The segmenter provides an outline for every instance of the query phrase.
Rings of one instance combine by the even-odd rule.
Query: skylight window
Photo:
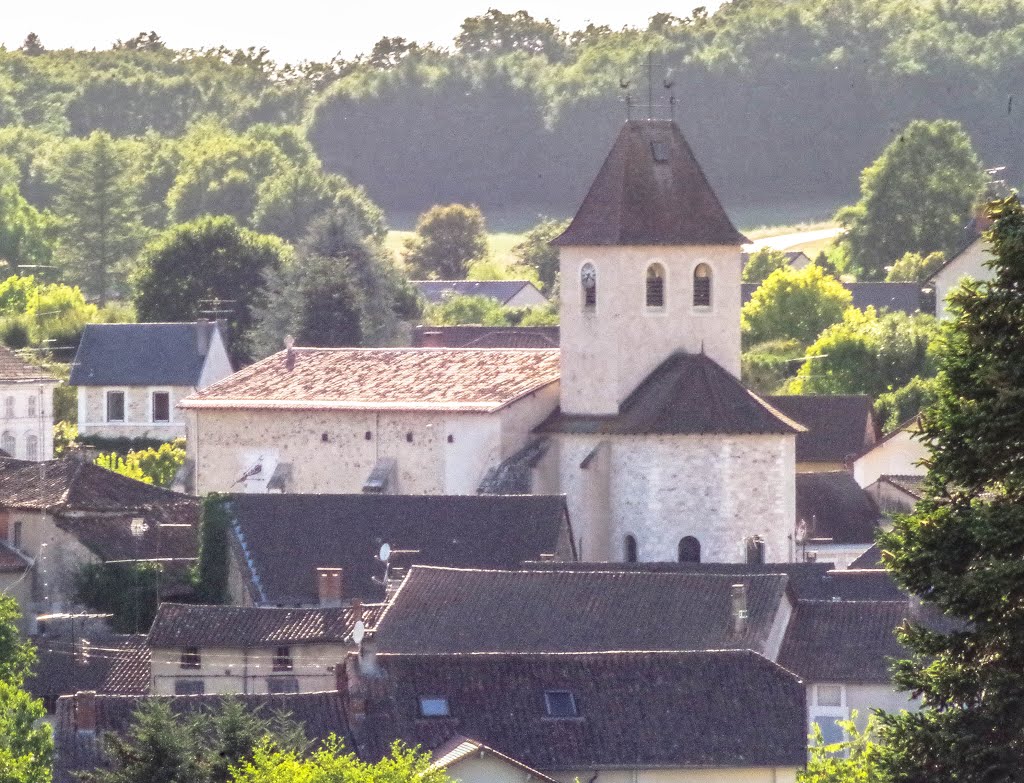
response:
[[[449,703],[447,697],[441,696],[421,696],[419,699],[419,706],[420,716],[428,718],[437,717],[446,717],[450,716],[450,712]]]
[[[577,706],[572,692],[564,690],[547,690],[544,695],[547,713],[549,717],[558,718],[573,718],[578,716]]]
[[[660,141],[652,141],[651,144],[652,153],[654,161],[659,162],[665,162],[669,161],[669,146],[666,142]]]

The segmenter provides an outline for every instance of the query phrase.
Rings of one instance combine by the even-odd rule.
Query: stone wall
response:
[[[186,436],[185,412],[176,407],[178,403],[194,391],[192,387],[102,387],[78,386],[79,431],[81,435],[111,438],[149,438],[167,441]],[[106,395],[107,391],[123,391],[125,395],[124,422],[106,422]],[[152,422],[152,394],[158,391],[170,393],[170,423]]]
[[[4,436],[12,456],[19,459],[50,460],[53,456],[53,392],[56,382],[49,383],[15,384],[0,386],[0,433]],[[36,446],[34,458],[29,452],[28,446],[30,438],[35,438]]]
[[[676,561],[681,537],[695,536],[701,544],[701,559],[706,562],[741,562],[745,559],[744,538],[759,534],[765,541],[767,562],[791,561],[795,513],[795,436],[763,435],[731,436],[625,436],[561,435],[560,452],[561,491],[567,495],[576,538],[584,540],[582,560],[623,560],[623,537],[633,535],[637,540],[640,561]],[[600,467],[600,459],[585,460],[603,441],[608,443],[607,471]]]

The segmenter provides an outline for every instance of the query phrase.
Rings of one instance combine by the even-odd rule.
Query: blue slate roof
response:
[[[471,296],[479,296],[493,298],[504,304],[513,298],[524,288],[533,285],[529,280],[450,280],[446,281],[436,280],[416,280],[410,281],[424,299],[431,304],[437,304],[443,301],[445,297],[450,295]]]
[[[216,325],[208,322],[193,323],[87,324],[72,367],[69,384],[79,386],[198,386]],[[209,338],[205,340],[206,350],[200,352],[200,329],[208,330]]]
[[[901,311],[909,315],[928,311],[922,310],[921,295],[921,284],[913,283],[864,282],[856,283],[843,283],[844,288],[851,292],[853,307],[863,310],[872,305],[877,311],[886,310],[892,312]],[[745,282],[741,287],[742,303],[746,304],[760,285]]]

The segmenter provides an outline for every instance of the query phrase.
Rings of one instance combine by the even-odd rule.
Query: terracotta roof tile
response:
[[[0,346],[0,383],[15,382],[13,383],[37,381],[59,383],[59,380],[37,366],[23,359],[10,349],[4,346]]]
[[[119,651],[115,653],[106,677],[99,689],[101,693],[124,695],[143,695],[149,692],[151,675],[151,655],[145,634],[134,634],[123,638]]]
[[[8,546],[5,541],[0,540],[0,573],[15,573],[24,571],[29,568],[30,563],[21,553]]]
[[[553,241],[553,245],[740,245],[749,241],[735,229],[676,124],[662,120],[633,120],[625,124],[571,223],[564,233]]]
[[[487,350],[431,349],[350,349],[295,348],[290,370],[285,350],[256,363],[182,401],[181,408],[225,408],[438,410],[492,412],[559,379],[559,354],[558,350],[500,349]]]
[[[415,327],[413,334],[413,347],[426,347],[430,339],[436,339],[436,347],[456,348],[557,348],[559,344],[559,326],[521,327],[495,327],[470,325],[454,326],[420,326]]]
[[[563,432],[605,434],[793,434],[805,431],[803,426],[789,419],[743,386],[739,381],[704,354],[689,354],[680,352],[669,357],[644,380],[622,403],[618,414],[613,416],[564,415],[559,408],[535,430],[539,433]]]
[[[793,674],[751,651],[677,652],[644,652],[533,655],[377,655],[383,677],[369,680],[363,753],[370,761],[383,756],[396,738],[431,749],[441,747],[456,734],[468,735],[543,772],[624,768],[803,766],[806,758],[805,688]],[[547,715],[545,691],[570,691],[579,716],[559,719]],[[423,719],[418,714],[418,698],[425,695],[447,697],[451,717]]]

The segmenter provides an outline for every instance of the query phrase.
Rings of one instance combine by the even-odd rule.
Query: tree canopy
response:
[[[897,518],[891,531],[880,538],[885,564],[901,586],[921,598],[925,605],[962,622],[945,628],[910,624],[899,635],[911,654],[894,669],[896,684],[923,697],[921,711],[883,715],[884,770],[897,780],[1018,781],[1024,766],[1024,712],[1024,683],[1020,676],[1024,658],[1020,587],[1024,578],[1024,465],[1019,439],[1024,429],[1024,328],[1024,211],[1015,196],[990,206],[995,221],[990,234],[994,276],[988,283],[968,282],[951,297],[952,320],[943,337],[936,401],[920,414],[920,437],[929,450],[925,495],[912,515]]]
[[[963,229],[985,185],[985,176],[967,133],[959,123],[946,120],[925,121],[915,120],[908,125],[861,175],[861,198],[855,205],[841,209],[835,217],[847,230],[842,242],[848,246],[851,265],[868,280],[885,279],[886,268],[908,253],[930,254],[938,251],[951,254],[962,240]]]
[[[231,783],[375,783],[382,780],[391,783],[450,783],[450,779],[443,770],[431,768],[429,756],[396,743],[389,754],[376,763],[363,762],[346,749],[337,738],[331,738],[309,756],[304,757],[294,751],[278,750],[266,745],[257,747],[251,760],[245,762],[233,772]]]
[[[803,345],[812,343],[825,328],[842,320],[844,311],[852,305],[852,295],[834,278],[827,275],[816,264],[811,264],[798,271],[787,266],[774,270],[743,307],[741,313],[741,326],[745,343],[751,345],[767,341],[792,339]]]
[[[458,204],[436,205],[421,215],[417,221],[415,235],[406,241],[403,258],[412,278],[452,280],[464,279],[472,261],[484,258],[488,251],[486,227],[483,215],[477,207]]]
[[[743,283],[762,284],[771,273],[778,269],[786,268],[789,264],[789,260],[784,252],[765,247],[752,252],[743,268],[742,279]]]

